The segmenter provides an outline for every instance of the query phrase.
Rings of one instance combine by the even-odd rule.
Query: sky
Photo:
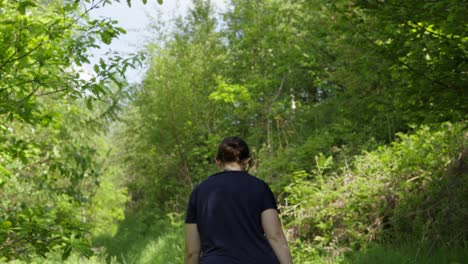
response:
[[[184,15],[193,5],[191,0],[163,0],[163,4],[158,4],[156,0],[148,0],[146,5],[142,4],[142,0],[132,0],[132,6],[129,7],[126,0],[121,0],[121,3],[116,2],[111,5],[107,5],[98,9],[92,11],[90,15],[94,18],[110,18],[118,21],[118,25],[126,30],[128,34],[122,35],[117,39],[114,39],[109,46],[102,44],[100,49],[96,49],[91,52],[94,58],[91,58],[91,65],[84,66],[85,71],[92,72],[92,65],[98,61],[109,49],[123,54],[135,52],[143,48],[144,44],[151,36],[148,27],[152,19],[161,19],[168,21],[180,15]],[[139,82],[144,74],[144,69],[130,70],[127,72],[127,78],[130,83]],[[227,0],[211,0],[218,10],[225,10],[227,6]],[[158,16],[159,12],[163,16]]]

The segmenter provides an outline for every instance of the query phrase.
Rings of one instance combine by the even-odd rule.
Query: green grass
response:
[[[167,219],[154,219],[148,222],[148,218],[142,218],[138,216],[131,216],[121,223],[119,230],[114,236],[102,236],[95,239],[94,244],[101,252],[90,258],[83,257],[74,251],[66,261],[62,260],[60,252],[54,252],[47,254],[46,258],[36,257],[28,261],[11,261],[10,264],[57,264],[61,263],[70,264],[115,264],[119,263],[126,264],[176,264],[183,263],[183,226],[181,221],[171,221]]]
[[[60,253],[49,253],[46,259],[38,257],[27,262],[11,261],[10,264],[56,264],[60,263],[71,264],[177,264],[183,263],[183,223],[179,221],[170,221],[166,218],[147,222],[148,219],[134,216],[121,223],[119,230],[115,236],[97,239],[95,243],[102,246],[100,253],[88,259],[74,252],[66,261],[62,261]],[[296,264],[329,264],[333,263],[342,264],[424,264],[463,264],[468,263],[468,244],[462,246],[444,247],[418,246],[414,243],[403,243],[399,245],[384,245],[374,244],[360,251],[351,252],[345,255],[334,256],[330,255],[319,255],[317,250],[312,248],[307,244],[298,243],[291,248]]]
[[[116,258],[120,263],[127,264],[146,264],[155,263],[174,264],[183,262],[183,223],[180,219],[180,216],[173,215],[169,215],[162,217],[155,214],[136,214],[127,216],[127,218],[120,224],[118,232],[113,237],[100,237],[95,239],[94,244],[103,246],[106,250],[108,256]]]
[[[345,256],[332,257],[330,256],[308,256],[304,255],[300,256],[300,261],[295,264],[329,264],[333,263],[342,264],[437,264],[463,264],[468,263],[468,247],[436,248],[429,250],[429,247],[419,248],[411,244],[407,244],[402,246],[374,245],[364,250],[351,253]],[[11,264],[57,264],[61,263],[70,264],[115,264],[119,263],[126,264],[179,264],[183,263],[183,253],[182,248],[183,238],[181,229],[175,229],[165,234],[154,237],[148,236],[142,241],[136,245],[125,244],[125,246],[130,246],[129,250],[121,252],[120,256],[115,256],[111,257],[105,253],[99,254],[88,259],[77,254],[72,254],[65,262],[61,260],[60,254],[50,253],[46,259],[38,257],[34,260],[26,262],[18,261],[8,262]],[[305,252],[300,249],[297,253],[293,247],[293,256]]]
[[[109,258],[109,260],[107,263],[106,260],[107,256],[104,254],[99,254],[95,256],[88,258],[75,253],[71,254],[69,258],[65,261],[61,259],[61,254],[57,252],[54,252],[47,254],[46,258],[36,257],[30,260],[26,261],[11,261],[7,263],[12,264],[117,264],[119,263],[116,258]]]

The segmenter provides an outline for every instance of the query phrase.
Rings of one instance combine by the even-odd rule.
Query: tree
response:
[[[125,31],[117,26],[115,21],[107,19],[90,19],[89,12],[100,6],[111,3],[109,0],[93,1],[24,0],[20,1],[1,0],[0,5],[0,195],[0,262],[12,259],[26,259],[35,254],[43,256],[49,251],[61,251],[66,259],[73,249],[89,257],[91,253],[88,236],[90,226],[81,215],[83,209],[96,190],[100,173],[96,158],[96,150],[92,143],[92,137],[106,118],[114,118],[116,108],[128,90],[124,76],[127,67],[134,67],[142,59],[140,55],[124,58],[118,55],[113,55],[94,66],[94,72],[88,80],[79,68],[85,63],[89,63],[88,50],[110,42]]]
[[[121,143],[121,155],[128,164],[128,179],[131,195],[136,204],[143,207],[176,208],[180,210],[184,200],[180,196],[189,188],[198,182],[206,173],[204,166],[212,164],[214,155],[212,151],[215,143],[218,139],[216,130],[226,127],[218,117],[223,115],[222,109],[207,99],[217,84],[214,72],[222,73],[225,51],[220,36],[215,30],[216,24],[212,14],[212,7],[207,1],[196,1],[194,8],[186,20],[179,20],[177,29],[162,47],[152,47],[149,60],[150,66],[141,87],[127,112],[123,129],[117,141]]]

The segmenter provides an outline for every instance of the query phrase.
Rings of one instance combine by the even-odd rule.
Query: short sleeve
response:
[[[197,218],[196,197],[196,190],[198,189],[194,189],[191,194],[190,197],[187,210],[186,216],[185,223],[197,223]]]
[[[279,214],[279,210],[277,206],[276,200],[273,193],[267,183],[264,183],[263,201],[262,208],[262,212],[268,209],[276,209],[278,212]]]

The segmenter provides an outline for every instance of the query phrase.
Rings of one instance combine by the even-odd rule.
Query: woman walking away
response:
[[[269,187],[265,182],[247,173],[246,169],[251,161],[250,151],[246,143],[238,137],[228,137],[221,142],[218,148],[216,162],[222,171],[211,176],[195,188],[191,193],[186,218],[186,243],[185,264],[291,264],[292,260],[289,248],[279,219],[277,206],[274,196]]]

